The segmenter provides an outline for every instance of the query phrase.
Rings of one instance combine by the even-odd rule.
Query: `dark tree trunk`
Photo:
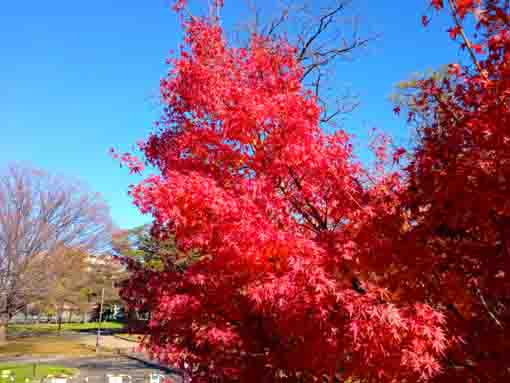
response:
[[[57,319],[58,327],[58,331],[59,335],[61,333],[62,323],[62,318],[63,314],[61,309],[57,310]]]
[[[0,314],[0,344],[6,343],[7,341],[7,334],[8,316],[4,314]]]

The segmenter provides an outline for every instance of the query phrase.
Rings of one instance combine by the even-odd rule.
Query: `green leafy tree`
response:
[[[177,248],[174,238],[171,235],[166,238],[159,238],[151,233],[150,226],[145,225],[116,233],[113,240],[113,246],[114,254],[121,258],[135,262],[140,267],[151,270],[160,271],[164,269],[165,264],[171,265],[175,268],[183,271],[190,264],[202,258],[200,254],[196,251],[183,252]]]

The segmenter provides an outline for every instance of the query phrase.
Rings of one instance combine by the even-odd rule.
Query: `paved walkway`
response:
[[[131,356],[103,357],[69,358],[64,357],[32,358],[28,357],[18,358],[13,358],[7,362],[26,363],[57,364],[66,367],[76,368],[80,371],[77,376],[73,377],[70,383],[107,383],[106,378],[107,374],[116,375],[128,375],[131,379],[125,377],[125,382],[141,383],[145,382],[149,383],[149,374],[160,374],[172,379],[172,382],[179,383],[183,383],[183,379],[179,373],[170,369],[159,366],[136,355]]]
[[[161,374],[170,378],[177,383],[182,383],[181,377],[176,373],[170,373],[140,360],[127,357],[116,357],[114,358],[91,358],[59,361],[59,364],[68,367],[78,368],[80,372],[78,376],[72,380],[75,382],[104,383],[108,374],[116,375],[121,374],[130,376],[133,383],[149,382],[149,374]]]

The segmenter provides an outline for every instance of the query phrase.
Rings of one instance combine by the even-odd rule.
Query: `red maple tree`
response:
[[[143,344],[153,357],[188,370],[196,382],[311,382],[319,379],[356,378],[369,382],[414,382],[422,380],[466,382],[502,382],[510,377],[505,356],[510,349],[508,330],[510,204],[508,196],[510,164],[509,138],[510,55],[509,12],[507,1],[450,1],[455,33],[450,32],[471,53],[472,65],[450,65],[450,76],[440,81],[429,79],[421,80],[414,100],[420,111],[409,115],[419,126],[418,147],[409,153],[408,165],[399,172],[388,172],[388,138],[380,137],[371,145],[379,161],[373,169],[367,169],[353,155],[349,136],[341,130],[329,135],[320,129],[320,109],[314,94],[302,86],[303,67],[296,59],[296,49],[284,41],[253,35],[246,49],[229,46],[216,19],[188,16],[184,22],[186,47],[172,63],[172,70],[161,82],[161,95],[166,108],[158,131],[140,146],[148,163],[161,171],[130,190],[139,209],[154,216],[153,235],[160,238],[172,235],[183,256],[189,249],[201,255],[183,269],[169,260],[162,272],[132,266],[132,276],[126,283],[122,296],[132,307],[151,311],[148,336]],[[481,41],[470,42],[461,22],[474,13]],[[431,6],[441,11],[444,2],[435,0]],[[139,170],[139,163],[128,155],[129,164]],[[405,153],[399,149],[392,155],[396,159]],[[177,10],[182,10],[185,4],[179,0]]]
[[[419,136],[417,147],[405,172],[407,178],[401,209],[407,209],[412,222],[405,235],[391,245],[394,261],[401,270],[403,263],[416,271],[416,275],[403,275],[412,285],[406,284],[405,294],[432,302],[434,307],[442,307],[447,317],[448,332],[463,339],[447,353],[444,364],[445,371],[437,381],[504,382],[510,379],[509,361],[510,343],[508,326],[510,322],[510,252],[510,85],[510,9],[508,1],[449,0],[432,2],[439,11],[445,7],[452,14],[453,26],[447,31],[467,54],[467,64],[451,64],[447,76],[439,80],[427,79],[418,82],[419,89],[413,100],[421,112],[411,117],[417,124]]]

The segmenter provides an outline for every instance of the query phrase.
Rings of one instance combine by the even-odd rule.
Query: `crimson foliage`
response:
[[[169,261],[161,271],[133,267],[133,272],[123,291],[124,299],[134,308],[150,309],[151,319],[145,347],[157,359],[189,370],[197,383],[218,380],[225,382],[311,382],[320,378],[351,377],[380,382],[451,381],[500,382],[509,380],[508,358],[509,344],[508,324],[510,213],[509,185],[510,175],[510,55],[509,12],[507,1],[449,1],[454,16],[450,36],[460,41],[471,56],[471,65],[452,65],[446,80],[420,80],[414,100],[422,114],[409,114],[419,127],[418,147],[410,153],[407,167],[398,172],[387,172],[387,139],[383,137],[372,145],[379,162],[373,169],[364,168],[353,155],[349,136],[340,130],[328,135],[320,129],[318,100],[300,84],[304,72],[291,45],[254,35],[246,49],[229,46],[216,19],[189,17],[184,22],[186,48],[172,62],[172,70],[161,82],[161,95],[166,108],[158,131],[141,145],[147,162],[159,169],[160,175],[149,177],[130,191],[138,208],[154,216],[154,237],[173,236],[183,255],[191,249],[200,254],[182,270]],[[471,14],[475,15],[481,41],[471,42],[461,24]],[[125,160],[137,171],[141,164],[128,155]],[[433,0],[431,5],[440,11],[444,2]],[[185,2],[178,1],[176,8],[181,11]],[[398,149],[395,159],[404,153]]]

